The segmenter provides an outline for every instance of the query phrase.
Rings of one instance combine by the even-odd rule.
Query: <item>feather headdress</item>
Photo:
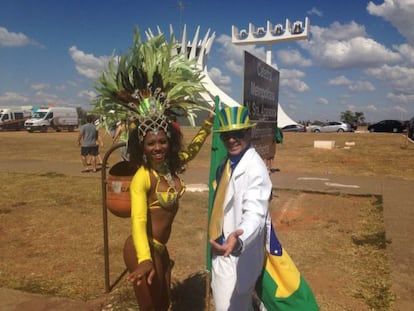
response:
[[[107,69],[98,80],[95,88],[99,94],[93,102],[94,112],[101,115],[105,125],[120,120],[137,120],[142,138],[148,130],[156,131],[160,128],[166,132],[170,116],[186,116],[191,125],[195,125],[196,110],[210,110],[208,105],[199,94],[206,91],[201,81],[203,77],[202,71],[197,68],[195,61],[187,59],[187,53],[178,53],[174,36],[169,43],[162,34],[155,36],[143,43],[138,28],[134,35],[134,45],[126,54],[109,62]]]

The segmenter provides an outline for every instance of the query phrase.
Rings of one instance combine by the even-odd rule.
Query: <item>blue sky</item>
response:
[[[310,20],[310,39],[272,44],[272,64],[280,70],[280,103],[287,114],[294,120],[338,120],[340,113],[347,110],[362,112],[370,123],[389,118],[407,120],[414,116],[414,29],[414,0],[350,0],[346,1],[316,0],[277,1],[273,0],[239,1],[214,0],[204,1],[157,1],[119,0],[115,1],[75,0],[38,0],[2,0],[0,6],[0,106],[40,105],[52,102],[60,106],[80,106],[88,111],[91,99],[95,96],[94,83],[111,56],[125,52],[132,44],[134,27],[144,30],[159,27],[168,34],[170,23],[178,35],[186,23],[190,38],[199,24],[202,38],[209,28],[216,36],[207,64],[210,76],[217,85],[234,99],[241,101],[242,94],[243,56],[244,49],[265,61],[266,45],[236,46],[231,43],[231,29],[233,25],[240,29],[247,28],[251,22],[257,27],[265,26],[268,20],[274,25],[280,23],[284,25],[286,19],[304,21],[307,16]],[[178,3],[184,4],[180,10]]]

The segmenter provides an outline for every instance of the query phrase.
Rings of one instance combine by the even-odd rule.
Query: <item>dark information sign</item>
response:
[[[244,58],[243,103],[248,108],[251,121],[258,124],[253,131],[253,144],[260,155],[265,159],[272,152],[271,147],[274,130],[277,125],[277,117],[279,94],[279,71],[251,54],[245,51]]]

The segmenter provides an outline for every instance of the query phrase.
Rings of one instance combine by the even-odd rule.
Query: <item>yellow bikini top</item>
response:
[[[185,192],[185,185],[183,181],[179,178],[180,183],[181,187],[180,191],[177,191],[175,185],[173,178],[170,173],[165,175],[161,175],[154,170],[151,170],[157,181],[155,189],[155,194],[157,198],[154,202],[150,203],[149,208],[151,209],[160,208],[168,209],[172,207]],[[162,192],[158,190],[160,182],[162,177],[166,180],[169,186],[166,191],[162,191]]]

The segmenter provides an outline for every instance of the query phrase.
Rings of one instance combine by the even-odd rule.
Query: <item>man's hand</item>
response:
[[[210,243],[212,250],[216,255],[228,257],[232,252],[237,251],[237,250],[240,246],[238,237],[243,234],[243,230],[241,229],[237,229],[237,230],[233,232],[227,237],[226,242],[222,245],[218,243],[214,240],[210,239]]]

